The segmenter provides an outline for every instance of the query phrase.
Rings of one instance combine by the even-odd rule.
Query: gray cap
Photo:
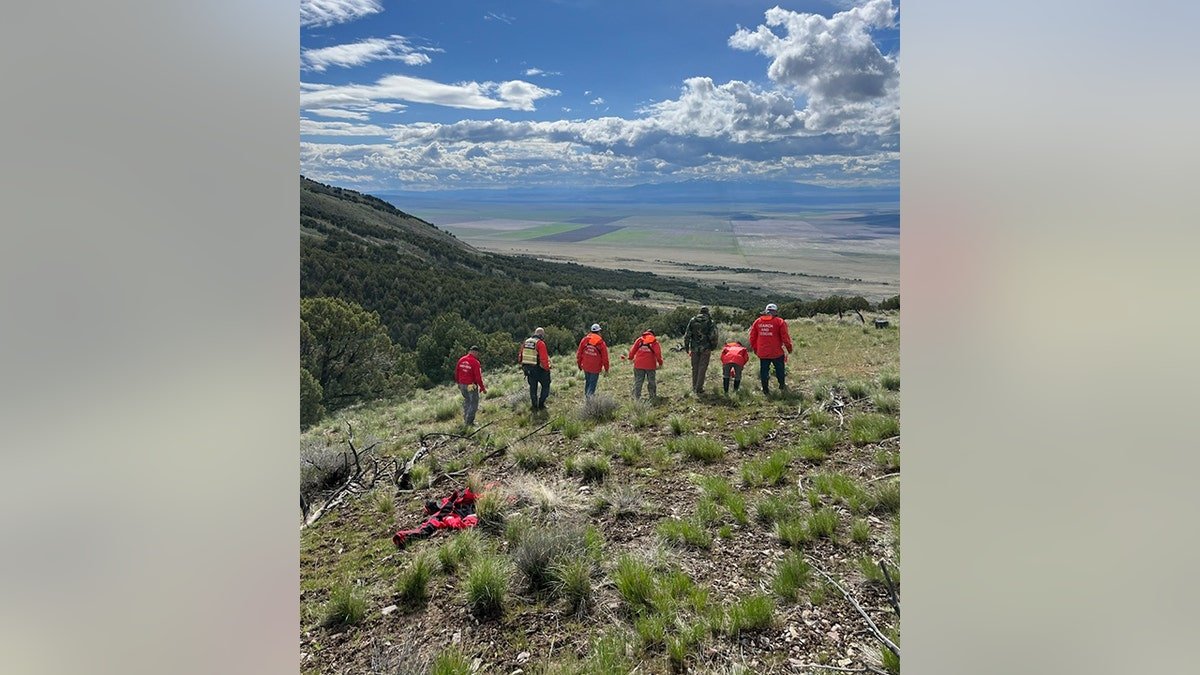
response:
[[[593,332],[601,332],[602,330],[601,326],[597,323],[593,323],[590,329]]]

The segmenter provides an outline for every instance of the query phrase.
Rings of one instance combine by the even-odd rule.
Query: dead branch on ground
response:
[[[815,570],[834,586],[865,620],[872,634],[888,649],[896,656],[900,656],[899,647],[883,634],[869,616],[859,603],[855,600],[853,596],[818,566],[815,560],[810,559],[810,563]]]

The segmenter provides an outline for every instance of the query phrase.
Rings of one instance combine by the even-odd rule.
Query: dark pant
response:
[[[539,366],[525,366],[525,374],[529,384],[529,388],[531,403],[531,407],[535,409],[543,409],[550,391],[551,375],[549,370],[544,369]]]
[[[589,397],[595,394],[600,374],[598,373],[590,373],[585,371],[584,390],[585,397]]]
[[[696,393],[702,393],[705,381],[711,354],[711,350],[692,350],[691,355],[692,379],[692,390]]]
[[[774,363],[775,376],[781,389],[785,388],[785,357],[781,356],[773,359],[764,359],[760,358],[760,379],[763,391],[767,393],[768,389],[770,367]]]
[[[470,385],[458,384],[464,400],[463,403],[464,423],[467,425],[473,425],[476,414],[479,404],[479,389],[474,385]]]
[[[723,364],[723,388],[725,393],[729,392],[731,378],[733,382],[733,388],[735,392],[739,390],[743,367],[741,364],[733,363]]]

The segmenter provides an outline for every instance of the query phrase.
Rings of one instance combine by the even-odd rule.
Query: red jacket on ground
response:
[[[730,342],[725,345],[721,354],[721,360],[722,364],[728,364],[732,363],[744,366],[748,363],[749,357],[747,349],[737,342]]]
[[[525,364],[523,358],[526,348],[535,348],[537,355],[537,365],[548,371],[551,367],[547,348],[544,340],[532,336],[525,340],[522,344],[518,354],[518,364],[532,365],[534,364]],[[531,342],[536,343],[534,347],[530,347]]]
[[[592,332],[582,339],[577,350],[577,364],[579,368],[588,373],[597,374],[602,370],[607,372],[610,368],[608,347],[599,334]]]
[[[456,383],[467,385],[473,384],[477,385],[481,391],[486,392],[486,388],[483,383],[481,365],[477,358],[469,352],[458,360],[456,368]]]
[[[628,355],[633,361],[634,368],[645,370],[656,370],[663,362],[660,345],[653,333],[646,331],[634,342]]]
[[[784,355],[784,348],[790,353],[793,347],[789,335],[787,323],[781,317],[765,314],[758,317],[750,327],[749,335],[750,345],[760,359],[774,359]]]

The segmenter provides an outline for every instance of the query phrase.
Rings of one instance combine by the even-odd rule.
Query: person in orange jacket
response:
[[[725,394],[729,393],[731,378],[733,383],[733,388],[736,393],[739,389],[743,368],[748,363],[749,357],[746,347],[739,341],[733,341],[726,344],[722,350],[721,357],[723,376],[723,389]]]
[[[646,381],[650,400],[656,399],[656,369],[664,364],[660,345],[652,330],[647,330],[635,340],[627,356],[621,358],[633,360],[634,372],[633,399],[640,399],[643,381]]]
[[[760,360],[760,378],[763,394],[769,393],[769,379],[770,369],[773,363],[780,390],[786,392],[785,375],[785,364],[787,357],[784,351],[791,353],[793,349],[786,322],[777,315],[778,309],[774,303],[769,303],[762,314],[754,321],[749,330],[750,346]]]
[[[483,382],[481,365],[478,359],[481,349],[477,346],[471,346],[467,354],[458,360],[456,368],[456,381],[464,399],[463,405],[464,421],[465,426],[472,426],[478,409],[480,392],[486,393],[486,387]]]
[[[609,354],[607,346],[601,335],[602,329],[599,324],[592,324],[591,332],[582,339],[578,347],[576,357],[577,365],[585,374],[584,394],[586,398],[595,394],[601,369],[606,373],[609,371]]]
[[[551,379],[551,365],[544,339],[545,332],[543,327],[538,327],[530,337],[523,341],[519,354],[519,363],[522,367],[528,383],[532,410],[536,411],[545,409],[545,402],[549,394]]]

